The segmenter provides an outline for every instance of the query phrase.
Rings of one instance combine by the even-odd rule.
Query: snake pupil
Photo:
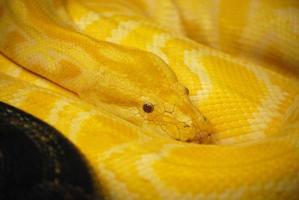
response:
[[[149,113],[153,112],[154,108],[154,106],[150,103],[145,103],[143,106],[143,108],[144,112]]]
[[[189,94],[189,89],[185,87],[185,92],[188,96]]]

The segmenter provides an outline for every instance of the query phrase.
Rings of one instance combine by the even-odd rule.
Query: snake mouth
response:
[[[203,144],[210,144],[214,143],[214,129],[209,120],[196,108],[190,104],[186,104],[181,107],[175,106],[172,112],[163,110],[155,117],[157,118],[147,119],[153,125],[160,128],[163,132],[166,135],[170,138],[179,141],[188,143]]]
[[[214,142],[214,134],[211,132],[204,131],[200,131],[199,133],[195,135],[195,137],[185,140],[185,142],[189,143],[204,144],[213,144]]]
[[[206,122],[199,125],[201,126],[195,125],[184,125],[184,126],[181,131],[180,135],[177,140],[188,143],[203,144],[213,144],[215,140],[215,132],[210,122],[206,121],[204,121]]]
[[[181,141],[189,143],[204,144],[213,144],[215,140],[215,132],[213,127],[209,120],[201,113],[196,109],[194,109],[192,114],[190,120],[183,122],[180,128],[181,135]]]
[[[196,137],[186,139],[186,140],[176,138],[175,140],[178,141],[187,143],[200,144],[213,144],[215,143],[214,134],[210,132],[200,132],[200,133],[195,136]]]
[[[195,124],[177,123],[173,123],[159,124],[159,127],[162,128],[163,132],[167,133],[168,136],[173,139],[177,141],[189,143],[200,144],[213,144],[214,142],[214,131],[212,127],[208,121],[204,121],[206,122],[199,125]]]

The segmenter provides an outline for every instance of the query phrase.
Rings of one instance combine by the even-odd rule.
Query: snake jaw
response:
[[[212,126],[205,116],[200,113],[196,107],[194,107],[192,103],[187,98],[179,103],[174,105],[162,106],[159,107],[168,108],[172,107],[171,112],[168,110],[163,110],[158,113],[154,113],[156,112],[151,113],[148,119],[157,126],[171,138],[179,141],[191,143],[206,144],[213,143],[213,138],[214,132]]]
[[[212,144],[214,141],[213,135],[214,137],[214,135],[212,131],[199,131],[195,136],[194,138],[186,140],[186,142],[194,143],[203,144]]]
[[[180,140],[186,142],[202,144],[208,144],[213,143],[214,131],[213,127],[208,119],[192,104],[188,97],[186,97],[182,103],[183,104],[179,104],[176,108],[176,114],[175,118],[180,121],[181,121],[180,126],[180,136],[177,138]]]
[[[186,128],[190,128],[192,129],[188,131],[191,133],[186,133],[187,131],[186,129],[184,133],[182,129],[182,136],[179,140],[190,143],[205,144],[209,144],[213,143],[214,139],[214,132],[210,123],[208,122],[204,122],[206,123],[202,123],[199,125],[194,125],[187,127],[183,127]]]

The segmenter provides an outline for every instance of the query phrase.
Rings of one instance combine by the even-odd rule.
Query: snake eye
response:
[[[155,106],[150,103],[145,103],[143,106],[143,108],[144,112],[149,113],[153,112],[154,108],[154,107]]]
[[[185,87],[185,92],[188,96],[189,94],[189,89]]]

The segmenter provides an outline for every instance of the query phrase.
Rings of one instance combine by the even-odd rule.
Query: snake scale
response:
[[[80,152],[65,138],[56,130],[32,116],[23,112],[4,103],[0,103],[0,158],[0,199],[7,200],[37,200],[41,199],[46,200],[50,200],[54,199],[58,200],[63,199],[84,200],[99,199],[100,195],[95,188],[96,181],[93,180],[91,170]]]
[[[297,0],[276,1],[264,0],[215,0],[141,0],[0,0],[0,100],[44,121],[57,129],[80,150],[93,170],[99,191],[105,199],[280,199],[299,199],[299,5]]]

